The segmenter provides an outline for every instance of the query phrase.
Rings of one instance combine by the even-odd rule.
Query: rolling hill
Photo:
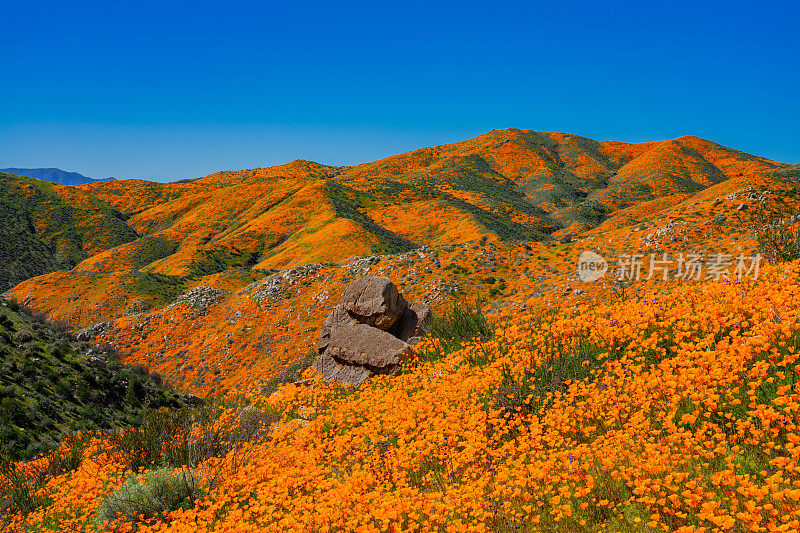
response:
[[[126,263],[122,255],[133,254],[137,259],[124,265],[142,268],[140,256],[155,238],[176,250],[149,263],[151,272],[182,276],[207,273],[249,263],[256,269],[282,268],[369,253],[408,251],[422,245],[450,244],[486,236],[501,241],[540,241],[593,228],[624,207],[659,198],[674,199],[740,176],[753,176],[785,165],[732,150],[702,139],[688,137],[657,143],[632,144],[594,141],[578,136],[516,130],[494,131],[468,141],[416,151],[353,167],[330,167],[302,160],[271,168],[223,172],[182,183],[163,184],[135,181],[96,183],[80,188],[125,213],[133,230],[150,239],[96,258],[95,262]],[[92,263],[91,270],[107,271],[113,268]],[[319,245],[336,241],[335,249]]]
[[[59,200],[108,210],[120,236],[118,242],[81,248],[86,257],[72,268],[32,278],[15,286],[10,295],[54,319],[83,329],[111,321],[102,334],[132,361],[154,368],[177,385],[199,393],[237,387],[272,375],[307,352],[328,304],[354,272],[380,272],[397,277],[418,298],[437,301],[439,288],[460,287],[461,294],[491,293],[496,309],[516,308],[532,295],[549,298],[569,285],[579,247],[558,244],[574,240],[612,254],[625,250],[652,249],[657,232],[678,233],[685,249],[715,240],[717,248],[754,248],[755,242],[743,224],[734,225],[736,202],[714,202],[749,186],[768,187],[795,180],[792,167],[693,137],[647,143],[596,141],[575,135],[518,130],[497,130],[463,142],[418,150],[359,165],[334,167],[301,160],[270,168],[220,172],[196,179],[172,183],[121,180],[54,189]],[[213,287],[218,302],[199,312],[175,301],[194,287]],[[281,298],[259,296],[265,287],[281,293]],[[717,215],[728,217],[725,224],[707,224]],[[504,279],[495,285],[480,281],[490,277]],[[91,214],[72,226],[86,227]],[[45,223],[37,236],[53,229]],[[361,257],[373,257],[365,269]]]
[[[0,261],[4,266],[0,274],[0,291],[4,291],[25,279],[61,269],[70,269],[92,254],[135,240],[139,237],[126,223],[122,213],[93,196],[79,190],[23,176],[0,172],[0,222],[3,238],[0,244]]]

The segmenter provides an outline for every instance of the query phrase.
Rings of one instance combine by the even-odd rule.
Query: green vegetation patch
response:
[[[333,206],[338,217],[355,221],[376,238],[377,242],[371,245],[372,252],[377,254],[396,253],[406,252],[419,248],[418,244],[399,236],[376,223],[358,209],[376,200],[367,194],[329,180],[326,184],[325,191],[328,198]]]
[[[465,201],[450,195],[442,193],[441,198],[454,207],[469,214],[475,221],[496,235],[502,240],[507,241],[523,241],[527,240],[540,241],[548,240],[550,236],[536,228],[530,228],[500,215],[476,206]]]
[[[133,255],[131,261],[134,268],[139,269],[149,265],[154,262],[167,257],[175,253],[179,245],[159,236],[145,236],[140,239],[135,244]]]
[[[64,330],[16,307],[13,303],[4,300],[0,305],[0,454],[16,459],[30,457],[52,446],[65,436],[75,431],[104,429],[140,424],[144,407],[170,406],[177,407],[191,402],[193,397],[171,390],[162,383],[159,376],[150,374],[144,369],[121,364],[115,354],[86,342],[78,341]]]
[[[574,207],[565,209],[558,213],[558,217],[563,223],[574,222],[584,224],[589,227],[593,227],[597,226],[605,220],[609,211],[607,207],[594,202],[586,202]]]
[[[192,508],[195,501],[203,495],[199,475],[192,470],[180,469],[162,468],[146,472],[143,476],[135,475],[127,478],[118,489],[109,494],[102,501],[97,513],[96,526],[101,527],[116,520],[121,517],[132,522],[158,517],[163,517],[164,513],[175,510]]]
[[[235,269],[249,269],[255,266],[259,262],[263,248],[259,247],[251,250],[243,251],[234,248],[230,249],[221,247],[216,247],[202,250],[198,253],[198,257],[194,259],[190,268],[191,273],[190,276],[199,277],[214,274],[228,270]],[[277,240],[276,246],[285,240],[285,237]]]
[[[189,278],[178,276],[168,275],[150,272],[143,272],[136,270],[132,270],[124,284],[124,289],[129,292],[135,293],[151,297],[155,303],[162,305],[168,304],[174,301],[177,297],[185,292],[186,284]]]
[[[474,305],[461,301],[455,301],[449,307],[432,314],[428,330],[428,335],[437,341],[433,347],[420,355],[421,360],[432,361],[441,359],[448,354],[460,349],[469,342],[477,340],[482,341],[490,339],[493,335],[493,330],[482,310],[485,301],[477,300]],[[470,356],[469,363],[475,366],[486,364],[489,356]]]

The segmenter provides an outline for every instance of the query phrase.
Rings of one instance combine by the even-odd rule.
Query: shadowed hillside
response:
[[[56,444],[64,437],[76,431],[107,429],[141,424],[143,408],[176,407],[187,405],[197,399],[167,388],[158,377],[119,362],[116,355],[86,340],[80,341],[64,330],[26,312],[13,303],[2,300],[0,304],[0,461],[5,454],[15,458],[29,457]]]

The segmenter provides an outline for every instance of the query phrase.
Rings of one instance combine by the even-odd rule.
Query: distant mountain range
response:
[[[113,177],[98,179],[88,177],[76,172],[69,172],[56,168],[6,168],[0,170],[1,171],[24,176],[48,181],[65,185],[77,185],[97,182],[100,181],[107,181],[116,180]]]

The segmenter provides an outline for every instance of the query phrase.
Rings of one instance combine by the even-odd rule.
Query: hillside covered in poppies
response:
[[[65,187],[7,175],[11,198],[17,198],[15,210],[35,231],[19,231],[20,239],[35,239],[48,263],[26,275],[42,273],[14,287],[9,295],[51,318],[79,329],[93,327],[127,356],[195,392],[218,390],[274,374],[308,350],[327,308],[348,279],[366,269],[387,274],[417,299],[435,301],[453,287],[473,298],[483,291],[498,306],[523,305],[528,296],[557,294],[567,283],[581,249],[572,240],[611,255],[638,248],[649,233],[669,230],[690,244],[705,245],[705,239],[744,245],[743,224],[734,224],[740,203],[725,198],[748,187],[768,188],[795,180],[794,168],[692,137],[653,143],[599,142],[573,135],[501,129],[464,142],[419,150],[352,167],[331,167],[301,160],[271,168],[221,172],[197,179],[169,184],[124,180]],[[213,287],[213,305],[202,305],[201,312],[176,300],[196,287]],[[423,246],[436,250],[436,255],[424,253]],[[488,285],[484,279],[504,280]]]

